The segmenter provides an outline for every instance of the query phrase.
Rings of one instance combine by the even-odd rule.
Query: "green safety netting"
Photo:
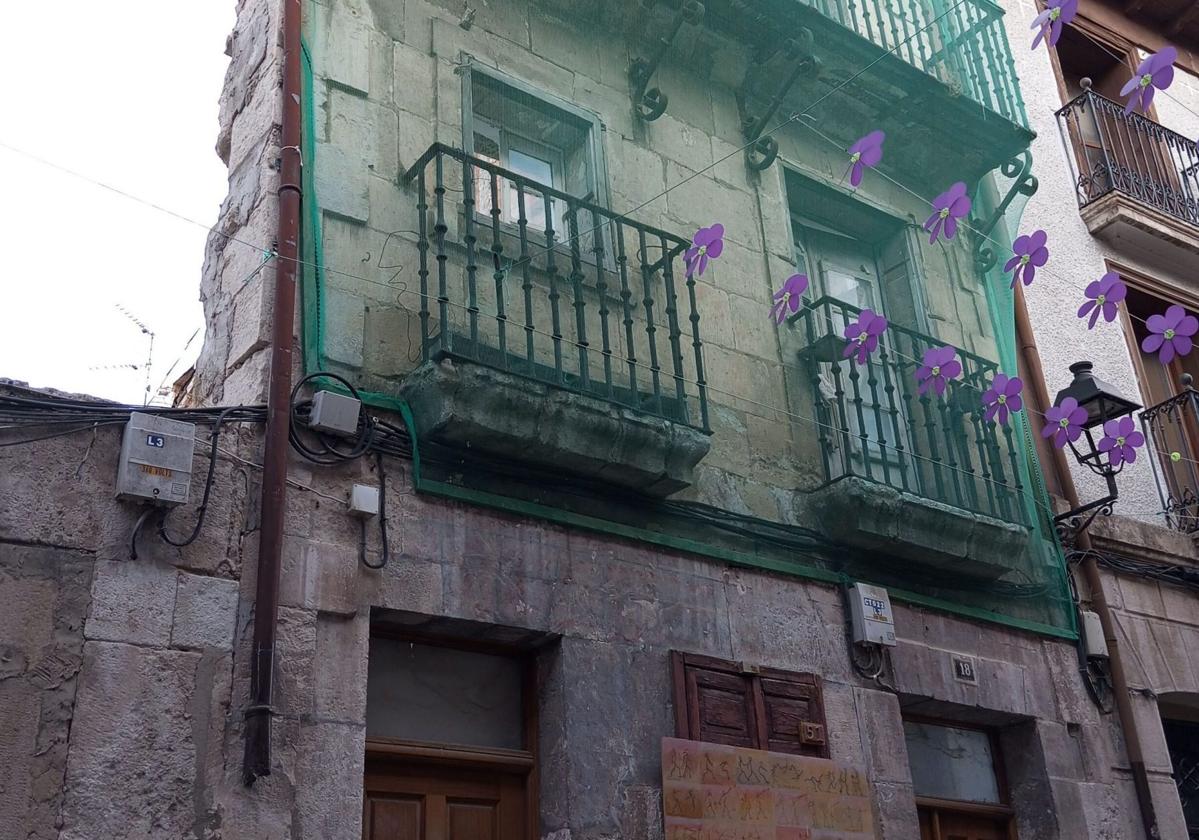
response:
[[[832,582],[865,579],[888,586],[897,599],[1038,632],[1068,637],[1076,634],[1075,613],[1026,412],[1015,415],[1014,447],[1017,454],[1020,514],[1013,519],[1026,524],[1032,536],[1027,550],[1011,558],[1009,572],[987,583],[922,572],[884,557],[856,556],[847,560],[844,552],[812,540],[809,530],[790,538],[783,524],[743,515],[734,530],[724,514],[706,513],[712,530],[697,529],[695,513],[680,506],[664,506],[655,522],[647,526],[643,516],[609,505],[602,516],[594,516],[565,498],[554,504],[491,493],[483,480],[479,487],[466,487],[438,477],[427,467],[422,489],[541,518],[717,557],[731,562]],[[305,145],[302,289],[304,367],[307,373],[339,368],[327,353],[327,294],[331,281],[346,282],[325,273],[323,220],[315,173],[319,166],[311,57],[306,46],[303,52]],[[1012,292],[1003,270],[1028,193],[1017,189],[1008,201],[1009,190],[1022,183],[1027,167],[1014,165],[973,189],[976,220],[997,219],[987,234],[995,259],[976,279],[985,285],[987,308],[994,332],[999,369],[1014,376],[1018,369]],[[535,140],[518,149],[493,131],[488,108],[527,108],[519,96],[507,103],[485,79],[474,88],[474,125],[468,124],[472,152],[485,159],[500,158],[502,145],[506,161],[519,159],[533,176],[539,159]],[[570,191],[581,195],[606,182],[605,172],[588,171],[565,157],[560,164],[577,182]],[[387,409],[402,409],[396,391],[367,382],[362,392],[368,403]],[[693,387],[679,397],[681,405],[694,405],[696,393]],[[573,134],[559,139],[566,149],[578,139]],[[550,212],[550,221],[565,224],[567,220]],[[466,329],[460,312],[454,329]],[[491,277],[491,265],[483,265],[482,276]]]

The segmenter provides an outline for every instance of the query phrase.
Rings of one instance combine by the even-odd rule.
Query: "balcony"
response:
[[[779,114],[801,110],[836,84],[847,83],[836,98],[837,120],[851,138],[877,127],[886,130],[890,136],[906,138],[904,155],[891,161],[907,174],[923,178],[929,171],[948,172],[971,183],[1028,147],[1032,137],[999,4],[986,0],[708,0],[706,26],[754,45],[764,70],[755,81],[752,71],[742,97],[760,113],[777,87],[780,70],[770,70],[767,57],[785,51],[785,42],[806,27],[814,36],[813,54],[820,63],[819,73],[800,80]]]
[[[1194,140],[1166,128],[1140,114],[1124,114],[1124,106],[1088,89],[1057,112],[1059,126],[1067,151],[1082,216],[1092,234],[1181,260],[1199,254],[1199,151]]]
[[[668,495],[689,485],[693,468],[709,449],[708,405],[694,280],[686,279],[682,256],[691,240],[638,222],[457,149],[435,143],[405,175],[414,186],[418,224],[421,367],[405,379],[401,393],[412,404],[419,433],[438,441],[597,478],[657,495]]]
[[[1027,544],[1027,516],[1021,499],[1020,452],[1013,427],[983,420],[982,394],[999,368],[996,363],[965,352],[957,353],[964,369],[942,397],[917,394],[915,372],[928,348],[943,346],[939,340],[892,324],[879,348],[863,366],[842,358],[844,328],[857,319],[861,309],[825,296],[800,312],[791,322],[801,340],[800,365],[814,409],[826,483],[814,493],[824,527],[847,542],[908,557],[917,562],[991,579],[1010,571],[1010,558]]]
[[[1143,432],[1147,438],[1153,470],[1161,501],[1164,524],[1173,529],[1188,534],[1199,532],[1199,393],[1192,388],[1189,376],[1184,376],[1183,390],[1179,394],[1141,412],[1140,417]]]

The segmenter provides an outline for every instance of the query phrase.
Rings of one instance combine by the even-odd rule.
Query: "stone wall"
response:
[[[676,649],[822,675],[833,758],[866,767],[873,782],[880,838],[911,838],[919,834],[900,716],[906,709],[1001,727],[1021,837],[1140,837],[1131,779],[1113,715],[1102,715],[1082,689],[1073,644],[906,606],[897,607],[898,645],[881,683],[858,676],[848,660],[842,595],[835,588],[446,501],[414,491],[407,463],[388,463],[389,566],[371,573],[357,562],[357,523],[343,512],[349,483],[379,480],[366,463],[323,469],[293,461],[286,518],[272,773],[247,790],[240,781],[255,583],[261,439],[249,431],[224,436],[213,500],[201,538],[183,550],[166,547],[149,528],[131,561],[128,541],[140,510],[111,497],[120,432],[110,429],[0,450],[0,603],[17,606],[0,616],[0,810],[0,837],[359,838],[371,610],[380,608],[552,634],[561,639],[540,654],[541,836],[555,840],[655,840],[661,837],[659,739],[674,732],[666,657]],[[363,2],[307,4],[319,115],[317,173],[330,271],[326,327],[330,360],[374,383],[404,371],[391,344],[403,317],[394,295],[373,299],[353,280],[378,263],[385,234],[412,226],[394,179],[434,138],[452,142],[460,124],[456,67],[464,51],[544,83],[604,114],[614,208],[637,205],[737,143],[727,90],[671,77],[678,108],[650,129],[628,125],[624,77],[627,49],[579,34],[542,12],[513,15],[511,0],[479,4],[470,30],[460,27],[458,3]],[[209,325],[194,392],[205,403],[255,402],[264,391],[272,266],[253,274],[274,234],[278,104],[278,0],[243,0],[234,37],[217,150],[230,164],[230,195],[209,246],[202,286]],[[732,325],[764,322],[767,296],[793,269],[779,167],[754,186],[735,157],[646,217],[687,236],[727,194],[743,208],[728,217],[729,250],[702,284],[714,387],[766,405],[789,406],[782,339]],[[782,520],[792,518],[788,493],[814,476],[816,461],[796,448],[793,426],[750,405],[714,397],[718,441],[696,497]],[[1179,591],[1113,578],[1112,597],[1142,669],[1135,673],[1138,689],[1191,691],[1194,622]],[[839,153],[789,143],[783,154],[798,167],[838,177]],[[1149,752],[1166,838],[1180,838],[1158,742]],[[933,294],[951,324],[978,295],[955,287]],[[950,653],[974,656],[980,677],[976,688],[953,680]],[[173,534],[191,528],[195,502],[170,519]],[[919,216],[903,196],[873,195],[883,205]],[[1148,737],[1160,729],[1147,698],[1138,701]],[[203,475],[205,448],[198,445],[196,475]]]
[[[220,98],[216,151],[229,168],[229,190],[206,246],[200,288],[206,323],[204,341],[190,388],[191,401],[201,404],[249,404],[264,401],[269,363],[268,347],[273,306],[274,262],[263,265],[277,238],[277,170],[281,125],[281,97],[280,0],[237,0],[237,21],[225,47],[231,59]]]
[[[759,175],[746,168],[735,92],[749,59],[748,48],[729,40],[697,39],[671,51],[656,80],[671,97],[667,113],[650,124],[631,115],[627,71],[630,58],[649,49],[632,21],[645,14],[645,28],[667,27],[664,10],[620,2],[582,8],[563,3],[504,0],[475,4],[467,26],[458,0],[407,0],[403,3],[356,0],[321,0],[308,7],[305,29],[313,55],[315,126],[315,194],[306,197],[320,209],[323,271],[319,307],[325,355],[309,363],[339,372],[364,388],[394,395],[402,377],[420,361],[417,183],[402,176],[434,141],[463,147],[463,68],[484,67],[594,116],[599,123],[598,150],[605,172],[597,200],[612,210],[688,239],[699,228],[720,220],[726,228],[725,251],[695,286],[713,427],[712,446],[687,497],[777,521],[794,522],[805,515],[801,493],[825,480],[810,372],[796,357],[807,341],[802,324],[776,329],[768,317],[773,292],[797,269],[809,272],[819,286],[817,265],[797,266],[785,170],[848,197],[845,150],[795,123],[778,132],[780,161]],[[960,236],[955,244],[918,247],[926,307],[918,313],[922,331],[990,359],[999,358],[982,283],[974,274],[969,247]],[[466,332],[465,257],[461,247],[462,172],[449,166],[447,193],[450,323]],[[880,178],[868,178],[856,196],[899,222],[921,224],[928,214],[928,201],[953,180],[947,171],[924,198]],[[496,301],[489,253],[481,253],[478,288],[479,331],[494,342]],[[551,343],[543,277],[536,278],[537,350],[547,359]],[[683,322],[685,390],[695,400],[697,371],[691,358],[690,327]],[[648,379],[643,313],[635,312],[635,347],[643,383]],[[575,335],[569,290],[563,289],[563,320],[569,373]],[[849,136],[832,103],[817,115],[826,132]],[[816,99],[823,87],[802,80],[787,108]],[[599,326],[590,297],[588,327],[596,366]],[[509,277],[508,310],[519,316],[519,277]],[[667,367],[666,320],[658,301],[659,351]],[[618,364],[627,343],[615,319],[611,339]],[[490,248],[490,231],[481,231],[480,251]],[[437,301],[429,300],[433,330],[437,329]],[[900,154],[905,138],[895,137],[893,154]],[[435,294],[436,268],[431,264],[430,294]]]
[[[229,457],[219,460],[213,509],[199,541],[182,551],[164,546],[150,530],[141,536],[138,561],[128,559],[128,538],[138,510],[111,497],[119,435],[112,430],[50,442],[0,451],[0,568],[4,602],[27,605],[6,636],[14,675],[0,683],[16,702],[4,716],[4,789],[11,822],[50,837],[358,837],[365,730],[365,678],[371,611],[378,608],[554,634],[560,639],[540,654],[542,836],[573,840],[661,837],[658,742],[673,731],[667,654],[676,648],[778,668],[814,671],[823,677],[833,758],[866,767],[874,785],[881,838],[913,838],[916,819],[900,717],[904,710],[1000,726],[1023,837],[1111,836],[1137,837],[1135,802],[1113,717],[1101,715],[1083,691],[1072,644],[899,605],[897,647],[885,677],[900,693],[856,674],[848,662],[842,594],[830,587],[502,514],[413,492],[406,462],[388,464],[390,565],[370,573],[357,561],[355,524],[338,501],[351,481],[377,481],[367,463],[327,470],[292,464],[288,506],[272,775],[246,790],[240,780],[256,540],[257,470]],[[1174,647],[1143,680],[1155,690],[1186,690],[1180,656],[1193,654],[1192,624],[1167,623],[1185,604],[1161,593],[1149,606],[1132,606],[1136,586],[1119,583],[1134,645],[1152,608]],[[952,679],[950,653],[974,656],[980,677],[977,688]],[[248,433],[221,446],[245,461],[255,462],[259,439]],[[1165,812],[1169,782],[1158,749],[1152,761]],[[185,531],[195,503],[172,516],[172,534]],[[35,490],[25,479],[36,467],[44,479]],[[371,529],[368,548],[377,559],[378,535]]]

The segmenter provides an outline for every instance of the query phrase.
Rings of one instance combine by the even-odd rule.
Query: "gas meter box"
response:
[[[133,411],[125,428],[117,479],[117,497],[124,500],[148,502],[164,506],[174,506],[186,503],[189,497],[196,425]]]

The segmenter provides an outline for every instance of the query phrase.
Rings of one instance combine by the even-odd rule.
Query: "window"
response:
[[[522,684],[524,665],[518,659],[373,636],[370,645],[366,727],[369,738],[502,749],[520,749],[524,747]]]
[[[1189,838],[1199,838],[1199,695],[1191,693],[1169,692],[1159,696],[1159,710],[1164,734],[1171,761],[1173,778],[1177,788]]]
[[[1143,352],[1140,346],[1148,334],[1147,319],[1164,312],[1172,304],[1184,305],[1189,314],[1197,314],[1199,310],[1176,298],[1153,279],[1132,275],[1122,268],[1119,273],[1129,287],[1125,306],[1121,309],[1125,332],[1141,392],[1141,401],[1147,409],[1168,401],[1184,392],[1183,378],[1188,375],[1199,382],[1199,355],[1194,353],[1175,358],[1167,365],[1162,365],[1157,355]],[[1199,452],[1199,425],[1191,403],[1156,415],[1144,429],[1150,439],[1149,446],[1158,453],[1185,452],[1189,457],[1178,461],[1165,457],[1153,457],[1154,470],[1160,470],[1160,491],[1163,506],[1171,516],[1178,516],[1183,530],[1193,530],[1195,510],[1195,492],[1199,487],[1199,477],[1189,459]]]
[[[827,296],[857,309],[870,309],[886,316],[891,323],[921,332],[927,332],[926,316],[918,276],[918,248],[912,240],[912,231],[899,220],[838,196],[803,179],[795,178],[787,182],[797,269],[811,277],[816,297]],[[910,426],[908,406],[901,398],[895,402],[894,415],[887,410],[858,412],[849,404],[843,412],[835,399],[839,387],[848,388],[852,364],[846,359],[820,369],[822,395],[834,420],[849,431],[846,469],[862,475],[868,460],[873,471],[899,471],[899,450],[879,445],[885,440],[896,443],[895,429]],[[897,351],[915,357],[923,352],[910,346],[898,347],[894,330],[880,340],[895,365],[903,362]],[[824,326],[839,337],[847,320],[835,318]],[[897,369],[895,383],[907,383],[905,371]]]
[[[975,840],[1006,840],[1013,836],[1012,814],[1001,766],[998,742],[993,731],[955,723],[951,724],[908,718],[904,723],[904,732],[923,840],[960,837]]]
[[[677,736],[693,740],[779,752],[829,758],[821,680],[817,675],[762,668],[748,669],[738,663],[704,656],[672,652],[672,660]]]
[[[1134,73],[1139,60],[1134,55],[1135,48],[1113,34],[1072,25],[1064,26],[1056,51],[1065,102],[1083,93],[1082,78],[1091,78],[1094,92],[1120,102],[1119,91]]]
[[[546,230],[546,201],[551,205],[551,222],[559,239],[573,235],[563,199],[541,193],[540,188],[548,188],[578,198],[596,202],[601,181],[598,162],[597,122],[593,118],[563,103],[555,104],[514,82],[504,81],[474,65],[464,77],[464,135],[467,152],[529,180],[527,184],[497,175],[494,192],[501,222],[520,224],[522,197],[525,221],[531,229]],[[492,172],[476,166],[473,177],[476,212],[490,217],[493,207]]]

